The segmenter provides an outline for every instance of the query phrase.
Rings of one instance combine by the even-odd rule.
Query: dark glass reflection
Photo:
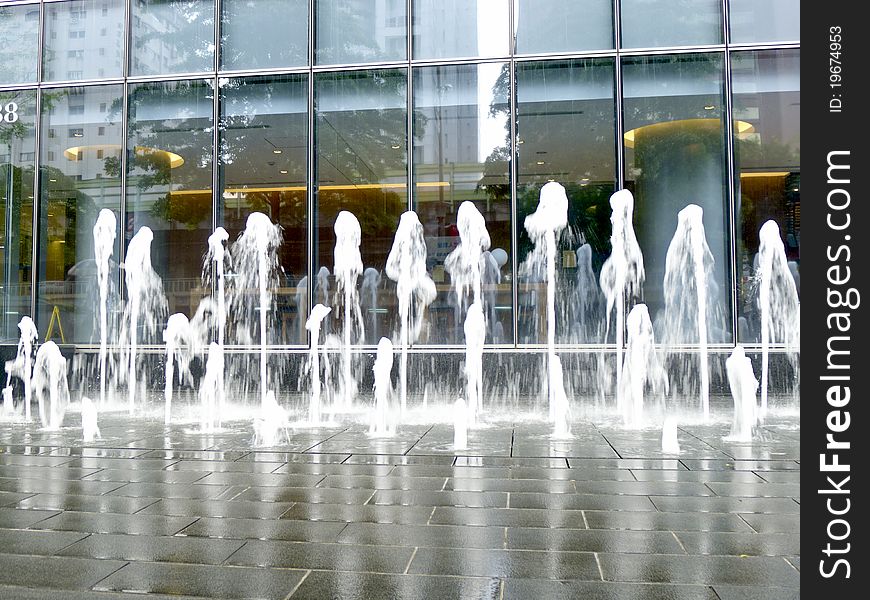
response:
[[[175,73],[194,73],[214,70],[215,37],[214,0],[135,0],[131,3],[132,15],[131,28],[130,75],[155,75]]]
[[[788,41],[798,41],[800,37],[800,0],[729,0],[730,7],[729,20],[732,43],[742,43]]]
[[[706,238],[714,259],[713,279],[714,289],[708,291],[710,307],[708,318],[710,343],[729,342],[731,337],[730,271],[726,177],[725,118],[723,85],[724,67],[721,54],[685,54],[670,56],[632,57],[623,61],[625,170],[626,187],[635,195],[634,225],[644,258],[645,271],[644,298],[654,322],[661,326],[666,252],[676,229],[678,212],[692,202],[702,208]]]
[[[32,268],[34,174],[35,164],[35,134],[36,90],[0,91],[0,108],[3,112],[3,117],[0,121],[0,214],[4,215],[0,226],[0,298],[2,313],[2,329],[0,333],[2,340],[16,343],[19,337],[17,326],[21,317],[32,313],[30,304]]]
[[[308,54],[308,0],[222,0],[221,5],[221,69],[233,70],[306,66]]]
[[[39,281],[37,293],[38,324],[44,331],[53,320],[55,333],[62,327],[66,343],[99,343],[99,335],[97,310],[99,298],[94,250],[93,228],[101,209],[113,210],[120,224],[121,156],[121,111],[123,88],[119,85],[45,90],[42,97],[42,111],[40,168]],[[117,314],[116,285],[119,280],[118,264],[120,260],[119,241],[117,236],[110,279],[113,291],[109,314],[111,323]]]
[[[516,53],[527,54],[609,49],[614,47],[613,24],[613,0],[518,0],[515,17],[517,30],[516,35]]]
[[[438,296],[429,309],[429,326],[419,340],[424,343],[464,343],[463,327],[466,302],[458,302],[444,267],[444,259],[459,243],[456,215],[462,201],[472,201],[485,219],[497,270],[492,270],[482,289],[487,317],[487,343],[512,343],[511,214],[509,167],[509,72],[505,63],[419,68],[414,70],[414,205],[424,229],[427,246],[428,268],[436,284]]]
[[[45,10],[43,64],[43,81],[72,81],[88,79],[120,77],[123,73],[122,67],[124,38],[125,4],[122,0],[73,0],[68,2],[46,3]]]
[[[316,0],[316,20],[315,55],[317,64],[334,64],[379,62],[403,60],[407,58],[407,17],[405,0]]]
[[[307,142],[308,138],[307,75],[288,75],[274,77],[230,79],[221,87],[221,171],[223,188],[219,208],[218,224],[226,228],[232,242],[245,227],[248,215],[253,212],[263,212],[282,227],[283,242],[279,249],[279,261],[284,270],[282,284],[275,292],[279,326],[273,342],[291,344],[304,343],[307,338],[305,328],[308,304],[307,293]]]
[[[169,313],[182,312],[190,316],[198,304],[202,261],[212,221],[212,178],[211,165],[213,150],[212,88],[205,80],[147,83],[130,86],[128,105],[127,170],[125,244],[143,225],[153,229],[152,262],[155,270],[163,279],[169,305]]]
[[[666,46],[685,46],[722,43],[722,0],[621,0],[621,21],[622,47],[631,48],[648,48]]]
[[[504,56],[508,54],[508,47],[510,27],[509,5],[507,0],[414,0],[413,59],[434,59],[439,58]]]
[[[407,139],[406,78],[404,70],[379,70],[320,74],[315,77],[315,158],[315,272],[314,301],[331,305],[335,282],[329,274],[333,271],[335,236],[333,227],[338,213],[344,209],[353,213],[360,223],[362,236],[361,253],[364,268],[372,268],[370,284],[361,291],[367,341],[375,344],[380,336],[390,336],[397,325],[396,314],[395,285],[387,279],[384,269],[401,213],[407,210]]]
[[[37,78],[37,65],[39,14],[39,4],[29,4],[25,5],[0,5],[0,85],[35,82]]]
[[[565,187],[569,202],[569,227],[562,236],[557,264],[557,278],[562,300],[557,307],[557,340],[561,342],[594,343],[603,341],[604,310],[598,285],[598,273],[610,250],[609,197],[615,189],[615,142],[614,67],[613,58],[545,62],[517,63],[517,152],[518,158],[517,203],[518,255],[521,265],[533,247],[523,225],[526,217],[536,210],[542,185],[554,180]],[[542,274],[519,271],[518,333],[520,342],[541,343],[546,341],[545,291]]]
[[[773,218],[778,224],[788,260],[800,292],[800,59],[798,50],[740,52],[732,54],[734,117],[737,124],[748,123],[751,127],[735,127],[735,179],[737,207],[740,223],[737,251],[739,317],[738,326],[739,337],[741,342],[760,342],[760,316],[757,309],[753,278],[756,273],[756,258],[759,247],[759,229],[768,220]]]

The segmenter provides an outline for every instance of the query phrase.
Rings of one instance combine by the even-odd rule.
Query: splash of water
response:
[[[551,422],[555,420],[556,393],[560,386],[564,387],[563,381],[557,381],[554,365],[556,357],[555,348],[555,338],[556,312],[555,306],[556,280],[555,266],[557,247],[557,236],[567,225],[568,202],[564,187],[555,182],[549,182],[541,188],[539,203],[535,212],[525,218],[524,226],[534,244],[534,248],[527,259],[529,265],[545,264],[547,283],[547,326],[549,418]]]
[[[212,342],[209,346],[205,374],[200,384],[199,395],[201,410],[200,422],[202,431],[209,432],[219,430],[222,423],[222,407],[220,403],[220,396],[224,370],[224,349],[218,342]]]
[[[390,409],[390,397],[392,392],[391,375],[393,364],[393,344],[388,338],[382,337],[378,342],[376,359],[373,367],[375,404],[373,416],[369,434],[380,437],[391,437],[395,432],[395,426]]]
[[[33,387],[36,394],[40,419],[42,426],[50,430],[56,430],[60,428],[69,402],[69,391],[67,381],[67,361],[62,355],[57,345],[51,340],[41,345],[37,351],[34,364]]]
[[[771,343],[784,344],[793,362],[800,343],[800,307],[794,278],[790,271],[778,225],[770,219],[762,227],[759,234],[760,241],[759,258],[759,302],[761,317],[762,367],[761,380],[761,405],[759,418],[765,418],[768,407],[769,367],[769,350]]]
[[[465,400],[460,397],[454,402],[454,439],[453,446],[454,450],[462,450],[467,449],[468,445],[467,433],[469,416],[468,415],[468,409]]]
[[[456,324],[460,323],[462,309],[468,305],[466,295],[471,292],[471,303],[475,302],[482,305],[483,300],[481,296],[482,282],[486,265],[483,261],[483,252],[489,249],[491,242],[489,234],[486,228],[485,220],[473,202],[465,201],[460,204],[457,214],[457,227],[460,239],[459,245],[445,258],[444,265],[445,269],[450,275],[457,302],[456,309]]]
[[[617,405],[621,406],[624,402],[621,397],[624,389],[622,384],[623,364],[623,350],[625,326],[625,312],[628,304],[633,302],[640,294],[645,276],[643,258],[632,224],[634,201],[632,194],[627,190],[619,190],[610,197],[612,231],[610,240],[612,249],[611,255],[603,264],[600,276],[600,285],[606,299],[606,332],[610,331],[611,313],[615,308],[616,366],[615,365]]]
[[[756,424],[757,412],[756,395],[759,383],[755,376],[750,358],[745,355],[743,347],[737,345],[725,363],[728,381],[734,404],[734,413],[730,435],[724,439],[729,441],[748,442],[752,440],[753,430]]]
[[[662,431],[661,447],[664,454],[679,455],[681,451],[678,436],[678,423],[676,417],[670,416],[666,416],[664,420]]]
[[[667,345],[698,341],[699,350],[699,390],[702,410],[705,420],[710,418],[709,398],[708,321],[708,296],[714,260],[706,240],[703,222],[703,210],[699,205],[689,204],[679,212],[676,231],[669,246],[666,257],[664,283]]]
[[[226,230],[222,227],[217,227],[208,239],[208,252],[204,263],[203,272],[204,288],[209,289],[208,281],[213,273],[215,283],[214,290],[216,305],[215,318],[217,330],[217,343],[223,353],[225,346],[227,316],[225,284],[226,257],[225,246],[229,236]],[[221,369],[216,382],[217,403],[220,411],[223,410],[226,398],[224,373]]]
[[[234,272],[228,296],[229,311],[247,332],[256,323],[259,330],[259,377],[261,408],[265,405],[267,399],[268,383],[267,371],[268,317],[272,307],[272,289],[277,283],[279,269],[277,252],[282,240],[279,226],[272,223],[268,216],[255,211],[248,216],[245,229],[230,249],[231,260]],[[250,290],[257,290],[257,303],[253,305],[249,300]],[[254,311],[258,313],[256,321],[252,318]]]
[[[30,316],[23,316],[18,324],[20,335],[15,360],[5,362],[5,370],[7,374],[7,382],[3,391],[4,405],[12,409],[12,376],[17,377],[22,381],[24,388],[24,403],[25,419],[30,422],[31,412],[33,361],[33,347],[38,338],[38,331]]]
[[[483,407],[483,350],[486,333],[486,325],[483,311],[481,305],[475,301],[469,308],[466,317],[464,328],[466,346],[465,365],[468,422],[469,426],[475,426],[478,415],[482,413]]]
[[[125,278],[128,300],[125,312],[124,325],[126,329],[122,331],[122,338],[128,341],[129,354],[127,379],[128,389],[128,405],[130,414],[134,412],[137,383],[137,351],[140,324],[148,338],[156,335],[158,319],[166,312],[166,300],[161,279],[153,269],[151,261],[151,244],[153,240],[153,233],[150,228],[142,226],[129,243],[125,259]]]
[[[101,438],[100,431],[98,425],[98,413],[97,408],[93,401],[87,397],[82,397],[81,404],[81,413],[83,436],[83,442],[88,443]]]
[[[106,400],[107,374],[106,370],[108,338],[108,305],[110,262],[114,249],[117,227],[117,222],[114,212],[108,209],[102,209],[93,228],[94,248],[100,304],[99,308],[100,320],[99,374],[100,380],[100,405],[104,407]]]
[[[381,277],[380,272],[376,269],[369,267],[364,270],[363,275],[363,280],[361,286],[361,302],[364,306],[365,311],[368,316],[368,321],[367,328],[373,339],[379,339],[378,326],[378,289],[381,283]]]
[[[625,426],[631,428],[639,428],[644,426],[644,395],[646,386],[650,386],[654,392],[659,391],[667,392],[668,384],[667,375],[656,354],[653,327],[646,304],[636,304],[627,317],[627,328],[628,338],[621,382],[625,388],[618,398],[622,401],[622,405],[617,407],[618,412],[622,415]]]
[[[311,379],[311,394],[309,404],[309,424],[319,424],[321,420],[321,381],[319,357],[320,345],[320,330],[323,319],[331,312],[331,308],[317,303],[312,309],[311,313],[305,325],[311,336],[308,367]]]
[[[360,253],[361,233],[360,225],[356,217],[348,211],[340,211],[333,226],[336,237],[334,252],[334,271],[337,287],[336,294],[343,296],[343,340],[341,357],[339,401],[342,409],[351,408],[357,387],[352,371],[351,346],[353,342],[353,329],[355,323],[360,337],[363,337],[364,325],[360,308],[356,282],[364,269]]]
[[[279,405],[273,390],[268,390],[258,414],[254,419],[254,446],[261,447],[273,447],[290,440],[287,432],[288,418],[287,413],[284,408]]]
[[[165,344],[166,357],[165,363],[164,402],[164,419],[167,426],[171,421],[171,409],[173,394],[173,384],[175,377],[175,365],[178,364],[178,383],[180,387],[186,381],[192,384],[193,380],[189,367],[191,356],[189,349],[191,334],[189,321],[185,314],[177,313],[168,317],[166,328],[163,332],[163,340]]]
[[[552,370],[551,375],[551,379],[553,407],[553,421],[554,427],[552,437],[558,439],[567,439],[571,437],[570,426],[570,408],[566,392],[564,388],[563,369],[561,360],[559,356],[554,355],[553,360],[550,366]]]
[[[422,226],[415,212],[408,211],[402,214],[392,247],[387,259],[385,272],[390,279],[397,282],[397,294],[400,318],[400,353],[399,390],[401,411],[405,411],[407,406],[407,352],[409,344],[418,338],[421,327],[425,308],[436,298],[436,287],[426,270],[427,253]],[[412,323],[412,307],[414,312]]]

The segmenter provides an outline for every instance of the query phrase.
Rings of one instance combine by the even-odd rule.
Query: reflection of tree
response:
[[[214,52],[214,10],[212,0],[151,0],[147,3],[148,9],[144,10],[140,1],[140,14],[136,16],[134,31],[134,55],[137,74],[146,75],[161,74],[169,70],[180,73],[189,72],[193,73],[211,69]]]

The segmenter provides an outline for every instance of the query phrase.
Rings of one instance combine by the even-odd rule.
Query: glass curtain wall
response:
[[[82,284],[93,268],[92,222],[101,207],[117,211],[119,227],[115,257],[119,265],[132,236],[145,224],[154,231],[153,262],[166,287],[170,311],[192,314],[203,294],[200,277],[207,236],[219,224],[236,239],[251,211],[263,212],[282,228],[281,283],[275,291],[277,328],[272,343],[291,346],[307,344],[303,325],[312,301],[338,308],[334,270],[335,219],[345,209],[360,221],[365,274],[358,280],[367,345],[398,332],[395,286],[383,273],[399,217],[409,207],[417,211],[426,234],[429,272],[439,293],[426,314],[418,345],[462,345],[464,306],[453,293],[444,260],[457,243],[457,209],[468,200],[484,215],[491,239],[485,284],[489,344],[539,345],[545,341],[542,277],[525,266],[531,246],[523,221],[536,207],[541,186],[551,180],[564,184],[569,198],[569,227],[559,241],[557,343],[569,345],[612,343],[601,330],[600,268],[610,253],[609,195],[621,186],[635,193],[635,226],[646,260],[644,296],[656,323],[662,323],[664,262],[680,209],[691,202],[701,206],[714,265],[713,343],[757,342],[752,284],[760,224],[776,219],[797,282],[800,260],[799,3],[795,0],[312,0],[0,0],[0,188],[4,222],[0,231],[5,338],[15,342],[19,317],[34,312],[41,337],[81,344],[94,343],[92,288]],[[333,334],[341,310],[323,328]]]

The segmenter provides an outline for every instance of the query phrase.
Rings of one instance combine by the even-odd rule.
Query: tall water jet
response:
[[[12,405],[12,376],[18,377],[22,381],[24,389],[24,404],[25,418],[28,422],[31,417],[32,382],[33,368],[33,347],[38,338],[38,331],[30,316],[23,316],[18,324],[20,335],[15,360],[5,362],[5,370],[7,374],[7,381],[3,393],[4,405],[11,409]]]
[[[580,343],[592,343],[600,341],[601,331],[602,294],[592,264],[592,248],[588,243],[584,243],[575,250],[577,266],[573,307],[574,311],[574,320],[577,330],[575,340]]]
[[[311,336],[308,367],[311,379],[311,387],[308,422],[315,425],[320,423],[321,417],[321,381],[319,356],[320,344],[319,340],[322,320],[330,313],[332,309],[321,304],[316,304],[312,309],[311,313],[305,325]]]
[[[571,437],[570,428],[570,407],[564,387],[562,362],[559,356],[554,355],[550,368],[552,369],[551,378],[553,413],[553,421],[554,427],[552,437],[559,439],[566,439]]]
[[[465,319],[464,328],[466,347],[465,367],[468,422],[469,426],[474,426],[483,408],[483,366],[482,359],[486,333],[486,324],[482,307],[478,302],[474,302],[469,308]]]
[[[218,342],[212,342],[209,347],[205,373],[201,382],[198,394],[201,408],[200,421],[202,431],[214,431],[221,428],[221,423],[223,406],[219,403],[224,370],[224,348]]]
[[[51,340],[41,345],[36,354],[34,364],[33,387],[37,397],[39,416],[43,427],[52,430],[60,429],[69,401],[69,392],[67,380],[67,361],[62,355],[57,345]]]
[[[664,330],[667,337],[666,342],[668,346],[697,341],[699,346],[699,386],[701,406],[704,418],[708,419],[710,414],[709,401],[708,322],[708,295],[714,259],[706,240],[703,222],[703,210],[699,205],[689,204],[679,212],[676,231],[669,246],[666,257],[664,283],[666,325]]]
[[[681,451],[678,436],[678,423],[676,417],[670,416],[666,416],[664,420],[662,430],[661,446],[663,454],[679,455]]]
[[[230,249],[230,255],[235,275],[232,280],[232,288],[229,293],[229,308],[233,314],[249,327],[254,324],[251,303],[246,299],[250,290],[257,289],[257,302],[254,311],[258,313],[256,321],[259,331],[259,377],[261,408],[266,404],[268,385],[267,371],[268,317],[271,309],[272,297],[271,289],[277,285],[278,264],[277,251],[282,241],[280,227],[272,223],[268,216],[259,212],[253,212],[248,216],[245,229]]]
[[[254,436],[253,445],[259,447],[273,447],[284,441],[290,441],[287,432],[287,413],[278,403],[273,390],[268,390],[258,414],[254,419]]]
[[[628,428],[641,428],[645,423],[643,415],[645,387],[650,386],[655,391],[667,392],[668,382],[666,373],[656,354],[653,327],[646,304],[637,304],[630,311],[627,320],[627,331],[628,337],[621,381],[624,389],[617,399],[623,404],[617,406],[617,411],[622,415],[624,423]]]
[[[216,313],[215,318],[217,330],[217,343],[223,353],[225,345],[227,315],[225,285],[226,256],[225,245],[229,237],[227,231],[222,227],[217,227],[208,239],[208,251],[203,269],[203,280],[208,290],[208,281],[213,275],[214,281],[213,292],[215,296]],[[217,403],[222,411],[225,402],[225,383],[223,369],[221,371],[216,382]]]
[[[799,349],[800,335],[799,301],[795,282],[788,265],[778,226],[772,219],[763,224],[759,234],[760,241],[758,274],[761,323],[762,364],[761,369],[761,404],[759,418],[765,418],[768,406],[769,350],[771,343],[783,343],[787,351],[793,354]]]
[[[343,298],[343,340],[341,356],[341,373],[339,397],[341,406],[345,409],[351,407],[356,391],[356,384],[352,371],[351,347],[353,327],[355,322],[361,338],[364,331],[364,325],[360,308],[356,283],[363,270],[363,265],[360,253],[361,233],[360,225],[356,217],[348,211],[340,211],[333,226],[336,237],[334,252],[334,266],[333,271],[336,279],[337,289],[336,293]]]
[[[189,321],[185,314],[177,313],[168,317],[166,328],[163,332],[163,338],[166,354],[165,363],[164,402],[164,420],[166,425],[170,424],[174,382],[175,376],[175,365],[178,364],[178,382],[180,387],[186,381],[192,383],[192,376],[189,369],[189,365],[191,356],[189,350],[191,333]]]
[[[162,281],[152,267],[151,260],[151,244],[153,240],[153,233],[150,228],[142,226],[128,245],[124,266],[128,301],[125,312],[124,325],[126,329],[126,336],[122,330],[122,338],[127,339],[129,356],[127,377],[128,391],[128,406],[130,414],[134,411],[137,382],[136,366],[138,337],[140,322],[149,338],[156,333],[158,317],[166,312],[166,301],[163,291]]]
[[[445,269],[450,275],[453,288],[457,301],[457,323],[459,323],[462,309],[468,305],[466,295],[471,292],[471,303],[477,302],[482,305],[483,301],[481,295],[483,273],[486,267],[483,261],[483,252],[489,249],[491,242],[489,234],[486,228],[485,220],[473,202],[465,201],[460,204],[457,214],[457,227],[460,239],[459,245],[445,258],[444,265]]]
[[[759,383],[755,376],[750,359],[746,356],[743,348],[739,344],[725,362],[727,377],[734,404],[734,413],[730,435],[725,439],[731,441],[748,442],[752,440],[753,430],[757,421],[757,410],[756,395]]]
[[[117,222],[114,212],[108,209],[102,209],[93,228],[94,248],[100,304],[99,308],[100,324],[99,374],[100,380],[100,405],[104,407],[106,400],[107,374],[106,370],[108,337],[108,303],[110,262],[114,249],[117,227]]]
[[[467,444],[468,412],[466,403],[464,399],[460,397],[454,402],[454,439],[453,446],[454,450],[462,450],[467,449],[468,443]]]
[[[363,271],[363,280],[361,286],[361,304],[369,318],[366,327],[372,339],[379,339],[378,324],[378,289],[381,283],[381,276],[379,270],[369,267]]]
[[[375,404],[370,430],[371,434],[375,436],[388,437],[395,433],[395,424],[391,417],[390,398],[392,390],[391,379],[391,373],[393,365],[393,344],[388,338],[382,337],[378,342],[376,358],[373,368]]]
[[[612,231],[610,240],[612,249],[610,257],[603,264],[600,276],[600,285],[606,299],[606,325],[605,340],[610,329],[612,310],[616,311],[615,325],[616,357],[616,382],[617,406],[624,404],[621,396],[623,389],[622,381],[623,365],[622,355],[625,329],[625,317],[627,305],[640,295],[645,275],[642,254],[632,225],[634,202],[632,194],[627,190],[619,190],[610,197]]]
[[[547,286],[547,337],[548,359],[548,397],[550,422],[555,420],[555,393],[564,383],[555,379],[555,332],[556,320],[555,303],[556,281],[555,265],[557,249],[557,234],[567,226],[567,218],[568,202],[564,187],[555,182],[549,182],[541,188],[539,203],[535,212],[525,218],[524,225],[535,247],[527,259],[527,264],[533,268],[545,263]]]
[[[84,443],[89,443],[101,438],[100,431],[98,425],[98,413],[97,408],[93,401],[87,397],[82,397],[81,404],[82,434]]]
[[[402,214],[392,247],[387,259],[385,272],[390,279],[397,282],[397,292],[400,320],[400,353],[399,390],[401,411],[405,411],[407,404],[407,352],[409,344],[417,339],[421,328],[424,310],[436,297],[436,287],[426,270],[427,253],[422,226],[415,212],[409,211]]]

